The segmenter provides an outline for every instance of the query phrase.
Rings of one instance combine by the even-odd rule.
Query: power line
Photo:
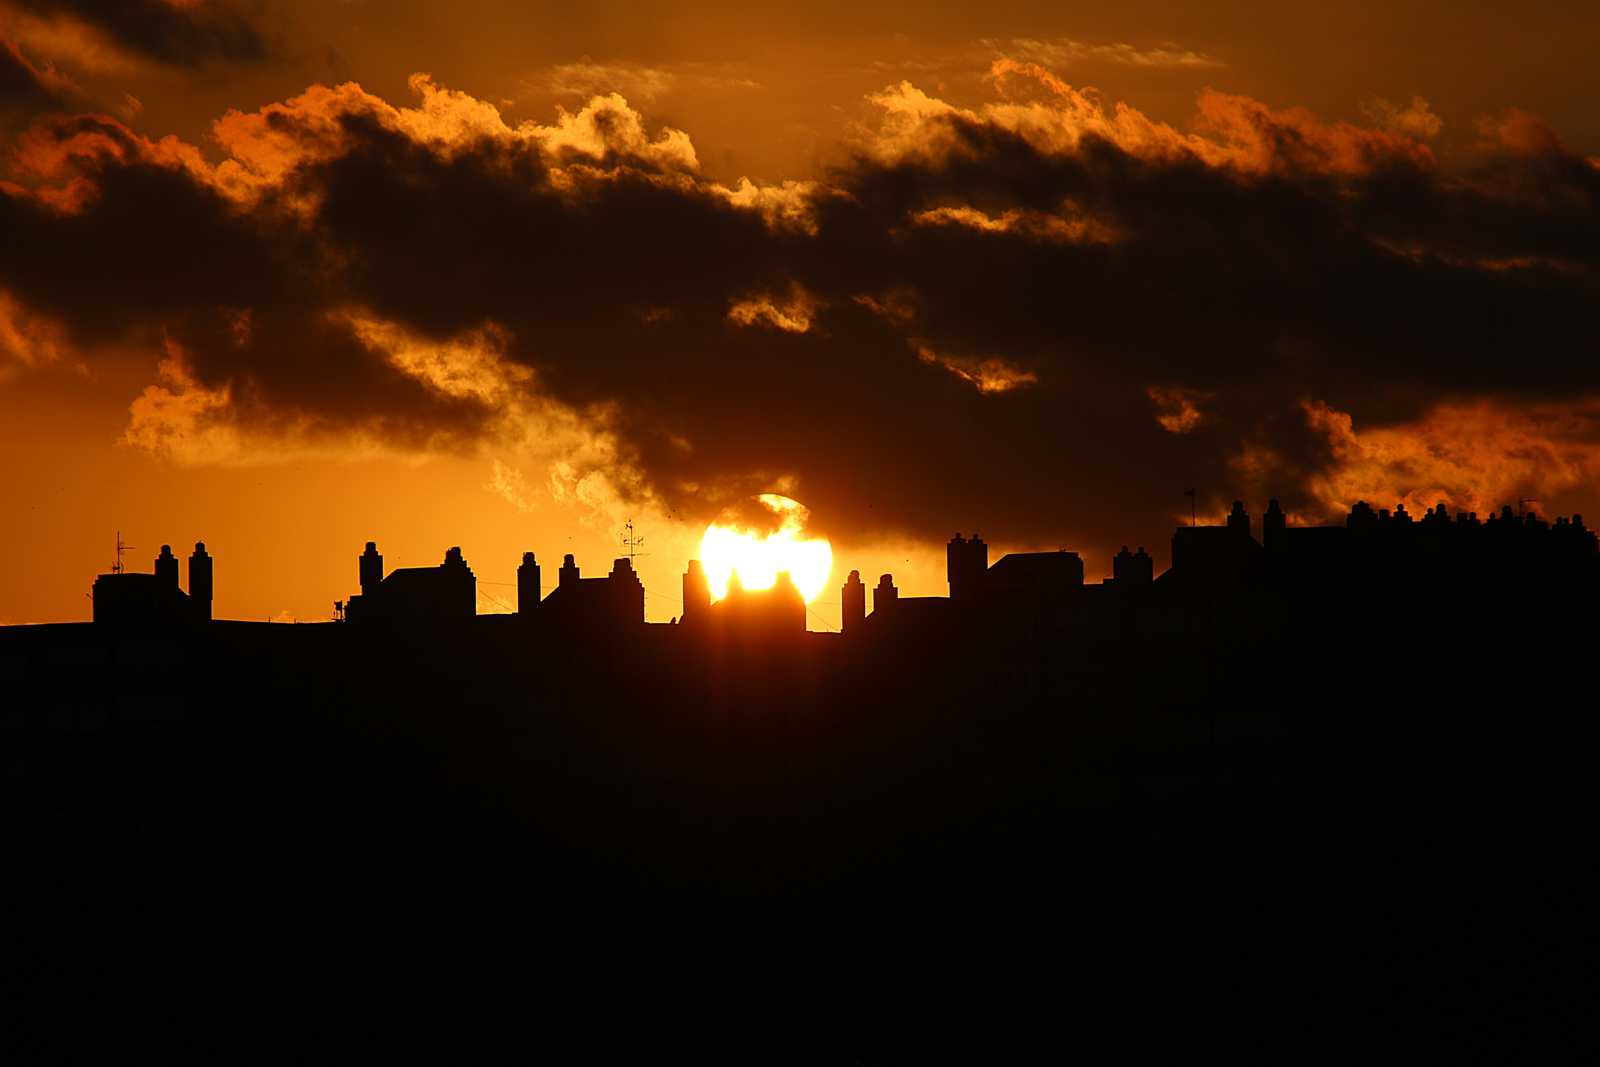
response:
[[[834,627],[833,627],[819,617],[812,611],[810,606],[807,604],[807,615],[827,632],[840,632]]]
[[[515,612],[515,608],[491,594],[485,592],[481,590],[477,590],[478,597],[489,601],[495,605],[504,609],[509,612]]]

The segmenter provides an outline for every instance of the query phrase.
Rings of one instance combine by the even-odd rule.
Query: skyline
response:
[[[788,525],[768,542],[777,554],[763,554],[752,536],[743,548],[730,546],[735,531],[710,526],[695,557],[684,560],[678,577],[684,597],[646,588],[638,570],[646,541],[630,521],[619,534],[609,576],[585,568],[572,552],[562,554],[560,567],[531,549],[520,553],[513,583],[479,579],[459,544],[445,551],[443,564],[386,560],[378,541],[368,540],[356,566],[360,593],[336,597],[326,618],[226,618],[221,621],[309,624],[372,620],[421,625],[464,617],[527,616],[547,611],[542,572],[558,579],[548,592],[584,585],[581,611],[576,603],[556,609],[556,617],[581,622],[599,595],[607,618],[616,613],[615,590],[624,588],[620,619],[624,625],[686,622],[697,600],[701,611],[750,593],[769,612],[793,597],[795,618],[807,632],[848,633],[851,619],[878,613],[886,595],[893,604],[971,603],[974,590],[991,583],[1054,603],[1065,585],[1111,591],[1117,596],[1176,579],[1180,597],[1227,595],[1256,566],[1310,588],[1358,578],[1364,566],[1391,575],[1402,559],[1437,567],[1443,556],[1475,551],[1498,567],[1511,567],[1514,551],[1525,554],[1515,566],[1548,568],[1558,556],[1570,562],[1595,556],[1596,537],[1579,514],[1546,518],[1525,498],[1486,513],[1450,510],[1444,501],[1413,515],[1402,500],[1391,510],[1359,499],[1340,523],[1308,524],[1271,499],[1259,517],[1237,499],[1219,521],[1200,522],[1197,512],[1173,530],[1170,554],[1122,545],[1099,578],[1075,550],[1000,552],[991,572],[988,544],[979,533],[954,535],[946,545],[945,586],[937,594],[883,571],[871,592],[860,567],[842,566],[842,585],[825,542],[795,544]],[[173,545],[164,542],[150,572],[128,558],[139,551],[117,532],[114,564],[96,576],[90,597],[94,622],[164,626],[180,619],[213,620],[214,560],[203,541],[195,543],[188,588],[180,586]],[[1224,534],[1267,554],[1247,566],[1236,548],[1217,553]],[[1505,539],[1510,529],[1541,538],[1542,549]],[[789,500],[786,507],[769,503],[774,512],[786,516],[800,510]],[[753,564],[748,583],[740,575]]]
[[[937,589],[949,531],[979,527],[1009,551],[1073,547],[1098,574],[1125,540],[1164,554],[1165,529],[1187,513],[1186,485],[1214,517],[1234,498],[1278,497],[1308,521],[1326,521],[1362,498],[1481,510],[1532,497],[1547,514],[1600,510],[1600,407],[1589,318],[1600,260],[1600,121],[1584,106],[1595,17],[1538,4],[1511,15],[1489,5],[1415,4],[1315,14],[1215,4],[1202,14],[1146,2],[1108,13],[1000,3],[983,12],[850,4],[761,20],[724,4],[646,6],[619,24],[522,5],[395,5],[327,4],[0,2],[0,266],[0,554],[28,562],[0,577],[0,623],[79,618],[78,576],[103,565],[105,532],[122,528],[134,543],[226,543],[238,572],[217,608],[236,617],[317,617],[342,569],[310,536],[359,544],[375,535],[408,563],[457,543],[505,588],[525,545],[602,560],[624,519],[650,531],[645,586],[664,588],[711,524],[766,527],[760,494],[782,494],[810,511],[807,531],[866,573],[896,572],[912,595]],[[1428,50],[1403,48],[1398,28],[1450,30]],[[288,585],[268,578],[285,555],[305,561]]]

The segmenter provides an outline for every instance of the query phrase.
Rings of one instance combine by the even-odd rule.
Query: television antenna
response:
[[[644,537],[636,535],[634,523],[631,518],[625,522],[624,534],[621,540],[623,545],[627,550],[627,554],[631,564],[637,556],[646,553],[640,553],[636,550],[644,544]]]
[[[112,570],[112,574],[120,574],[124,573],[123,556],[124,552],[135,547],[124,543],[121,538],[120,533],[120,529],[116,533],[116,558]]]

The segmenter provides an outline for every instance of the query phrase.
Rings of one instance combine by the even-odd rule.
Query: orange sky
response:
[[[1397,269],[1444,270],[1465,295],[1517,274],[1493,330],[1593,292],[1600,141],[1600,18],[1558,3],[1295,5],[815,4],[776,14],[733,3],[629,5],[625,14],[531,3],[295,2],[252,6],[0,1],[10,73],[0,77],[0,187],[45,234],[0,268],[0,624],[88,618],[86,592],[120,529],[142,571],[165,541],[184,554],[200,538],[217,558],[217,616],[319,620],[355,588],[357,552],[376,538],[390,566],[432,564],[458,544],[480,580],[480,611],[511,605],[520,553],[537,552],[549,587],[566,550],[591,574],[607,569],[630,517],[648,539],[640,565],[652,621],[678,615],[679,576],[716,508],[766,490],[796,496],[835,545],[834,589],[813,606],[813,628],[838,625],[837,587],[848,571],[893,572],[905,594],[944,592],[942,538],[979,528],[993,548],[1077,548],[1097,579],[1120,542],[1148,542],[1160,566],[1188,484],[1201,483],[1209,511],[1233,495],[1285,494],[1313,521],[1364,495],[1480,507],[1533,495],[1546,511],[1600,510],[1600,385],[1584,367],[1594,339],[1573,336],[1571,361],[1518,371],[1464,366],[1398,303],[1374,318],[1417,333],[1403,374],[1322,306],[1250,334],[1265,362],[1230,364],[1215,326],[1196,325],[1192,352],[1157,334],[1118,349],[1118,311],[1094,296],[1071,319],[1108,318],[1065,341],[1051,316],[1079,277],[1122,273],[1152,308],[1131,313],[1126,331],[1226,304],[1232,321],[1252,321],[1257,290],[1192,295],[1172,311],[1166,260],[1209,254],[1184,225],[1160,230],[1184,250],[1124,263],[1121,250],[1147,239],[1148,202],[1117,199],[1150,168],[1209,168],[1260,199],[1229,232],[1282,227],[1256,247],[1294,249],[1310,224],[1272,198],[1286,184],[1320,204],[1328,187],[1361,182],[1365,246]],[[204,284],[215,247],[194,246],[190,281],[158,255],[110,262],[79,229],[116,174],[149,164],[269,227],[262,203],[290,188],[273,168],[344,164],[354,151],[348,132],[279,144],[266,107],[295,100],[280,114],[338,124],[369,110],[419,143],[464,145],[483,114],[500,142],[591,137],[663,189],[763,214],[777,247],[754,255],[741,229],[706,231],[707,261],[665,257],[660,297],[619,302],[615,318],[684,322],[699,282],[728,319],[635,349],[553,355],[584,323],[545,336],[506,313],[429,306],[405,323],[412,296],[360,274],[327,311],[432,396],[491,416],[401,406],[348,412],[332,356],[303,357],[262,301],[252,329],[286,347],[247,358],[205,348],[204,315],[162,289]],[[953,185],[887,222],[882,264],[845,223],[817,222],[835,201],[874,211],[918,167],[949,183],[965,148],[937,140],[948,123],[987,131],[999,147],[970,148],[979,175],[1040,174],[964,195]],[[902,233],[1025,243],[982,263],[958,251],[994,315],[958,321],[959,272],[900,280]],[[908,385],[842,355],[836,397],[786,381],[766,396],[750,351],[785,352],[790,366],[846,344],[891,355]],[[1128,172],[1040,209],[1029,190],[1090,153],[1096,137],[1114,145]],[[261,247],[287,258],[285,293],[308,293],[348,260],[269,236]],[[1414,175],[1437,221],[1394,227],[1389,170]],[[662,383],[700,376],[734,411],[675,412]],[[1064,267],[1060,291],[1032,297],[1044,246],[1068,247],[1095,265]],[[816,243],[861,278],[828,292],[829,266],[797,266],[788,286],[768,282]],[[485,285],[419,253],[414,273],[468,293]],[[907,472],[956,470],[1016,504],[1006,513],[954,482]],[[186,208],[161,193],[149,202],[176,243],[187,239]],[[574,134],[558,119],[611,92],[623,100]],[[715,264],[745,255],[766,281],[731,290]],[[638,281],[591,275],[572,280],[574,299],[610,286],[642,294]],[[49,116],[96,114],[96,148]],[[229,422],[183,413],[225,395]],[[1316,284],[1347,285],[1328,248]],[[340,102],[299,94],[357,82]],[[100,296],[68,299],[62,290],[81,278]],[[701,352],[732,337],[723,364]],[[701,238],[671,230],[687,256]]]

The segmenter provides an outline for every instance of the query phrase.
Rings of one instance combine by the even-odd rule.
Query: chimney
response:
[[[383,557],[378,551],[374,541],[368,541],[362,554],[359,558],[359,581],[363,598],[375,596],[383,578]]]
[[[886,574],[881,575],[873,594],[873,614],[875,615],[885,611],[898,600],[898,591],[893,583],[892,574]]]
[[[709,585],[701,563],[697,560],[690,560],[682,580],[683,622],[701,619],[710,607],[710,594]]]
[[[541,573],[533,552],[529,551],[523,554],[521,563],[517,570],[517,611],[519,615],[529,615],[537,608],[542,596]]]
[[[163,544],[159,555],[154,563],[154,573],[159,578],[163,593],[175,592],[178,588],[179,582],[179,564],[169,544]]]
[[[213,559],[207,552],[204,542],[197,542],[194,551],[189,558],[189,594],[191,606],[195,618],[199,621],[210,621],[212,617],[213,585]]]
[[[842,608],[841,629],[843,633],[849,634],[857,631],[865,620],[866,592],[864,584],[861,580],[859,570],[852,570],[842,588],[841,599]]]
[[[1278,500],[1274,498],[1270,500],[1266,511],[1263,516],[1262,539],[1264,547],[1271,551],[1282,547],[1282,536],[1286,528],[1286,516]]]
[[[1227,519],[1227,526],[1229,530],[1237,534],[1241,534],[1246,537],[1250,536],[1251,526],[1249,515],[1241,501],[1235,500]]]

